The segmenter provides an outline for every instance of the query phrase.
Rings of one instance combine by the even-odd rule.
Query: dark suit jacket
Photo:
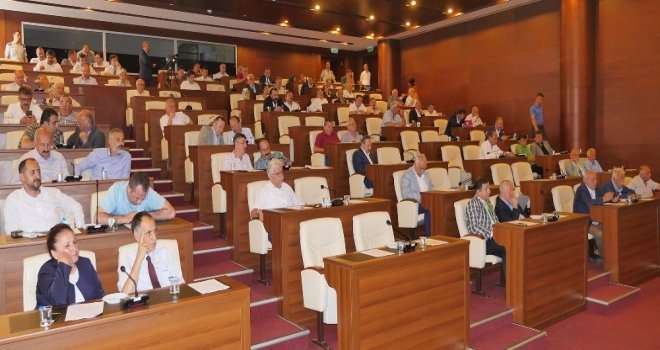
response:
[[[358,148],[353,154],[352,159],[353,166],[356,173],[366,175],[366,165],[371,164],[377,164],[377,162],[374,158],[374,151],[370,152],[369,157],[371,160],[370,164],[369,160],[362,149]],[[368,188],[372,188],[374,183],[369,179],[365,178],[364,184]]]
[[[67,147],[72,148],[104,148],[106,145],[106,141],[105,134],[100,130],[94,126],[91,131],[86,143],[82,142],[79,135],[80,131],[77,127],[75,132],[71,135],[67,141]]]
[[[267,85],[266,84],[266,76],[264,75],[262,75],[259,80],[260,84],[263,86]],[[269,84],[274,84],[275,82],[275,77],[274,79],[271,73],[271,76],[269,78]]]
[[[75,293],[74,286],[69,283],[69,277],[71,270],[71,266],[63,263],[58,263],[57,259],[49,259],[41,268],[38,275],[38,279],[36,291],[37,307],[48,305],[56,306],[67,305],[75,303]],[[76,284],[81,292],[86,301],[101,298],[105,295],[96,271],[93,266],[90,260],[84,257],[79,257],[76,266],[79,272],[79,279]]]
[[[409,115],[409,122],[412,123],[416,122],[424,115],[421,113],[418,114],[416,109],[411,109]]]
[[[624,184],[622,187],[621,192],[617,191],[612,181],[611,180],[607,182],[601,187],[601,192],[603,193],[612,192],[617,196],[620,198],[626,198],[630,195],[635,193],[635,191],[629,188],[627,188]]]
[[[596,198],[592,199],[586,186],[583,182],[577,189],[575,193],[573,207],[573,213],[589,214],[589,205],[603,205],[603,197],[604,193],[598,188],[595,189],[596,193]],[[590,225],[592,221],[590,218]]]
[[[498,131],[497,132],[498,136],[498,140],[501,140],[505,133],[503,129],[502,129]],[[488,128],[486,134],[487,138],[493,131],[496,131],[496,129],[492,126]]]
[[[301,88],[300,95],[305,96],[307,94],[307,90],[313,88],[313,84],[310,85],[309,83],[303,83],[302,87]]]
[[[243,88],[247,88],[250,92],[252,94],[260,94],[262,93],[262,89],[260,85],[258,84],[254,84],[251,88],[249,84],[245,84]]]
[[[508,205],[498,195],[496,198],[495,213],[499,221],[500,222],[504,222],[516,220],[520,219],[520,214],[523,212],[519,205],[517,208],[510,209]]]
[[[448,119],[448,123],[445,132],[446,135],[451,136],[451,130],[455,127],[462,127],[464,123],[465,119],[464,117],[460,122],[457,121],[457,117],[453,115]]]
[[[139,77],[144,80],[152,80],[152,66],[151,59],[147,52],[141,49],[139,55]]]
[[[277,100],[273,101],[270,96],[269,96],[264,99],[263,106],[263,111],[268,111],[268,107],[270,107],[272,111],[273,110],[277,107],[282,107],[284,110],[284,104],[282,100],[283,99],[278,98]]]

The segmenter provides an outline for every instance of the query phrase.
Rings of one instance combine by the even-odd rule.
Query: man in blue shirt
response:
[[[101,202],[98,209],[98,222],[102,224],[107,224],[110,217],[114,217],[117,224],[122,224],[129,223],[137,213],[144,211],[148,212],[155,220],[169,220],[175,217],[175,210],[169,202],[152,189],[150,189],[148,176],[144,173],[140,172],[136,172],[131,175],[128,181],[117,182],[110,187]]]
[[[544,139],[548,139],[544,127],[543,105],[543,101],[544,95],[541,93],[537,93],[535,103],[531,106],[530,111],[530,117],[532,126],[532,130],[531,134],[535,134],[539,132],[543,135]]]
[[[587,159],[583,164],[586,169],[591,170],[592,170],[597,173],[603,172],[603,170],[601,166],[597,160],[596,159],[596,150],[593,148],[589,148],[587,151],[586,156],[587,154]]]
[[[87,170],[91,170],[91,175],[90,180],[99,180],[103,179],[103,171],[106,171],[106,179],[125,179],[130,176],[131,164],[131,156],[129,152],[123,150],[124,144],[124,134],[121,129],[115,128],[110,130],[108,139],[109,148],[99,148],[95,149],[80,163],[76,166],[75,173],[77,176]]]

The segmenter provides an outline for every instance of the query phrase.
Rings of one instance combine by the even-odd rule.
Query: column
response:
[[[380,40],[378,44],[378,75],[379,87],[383,93],[383,97],[385,100],[393,88],[400,85],[401,75],[401,59],[399,41],[397,40],[388,39],[386,40]]]

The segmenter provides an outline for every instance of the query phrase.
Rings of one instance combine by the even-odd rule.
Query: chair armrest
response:
[[[477,268],[481,269],[485,266],[486,250],[486,240],[481,237],[481,236],[473,234],[469,234],[460,238],[470,242],[469,249],[469,264],[471,268]]]
[[[324,275],[321,273],[323,268],[317,267],[311,267],[303,270],[301,273],[303,300],[304,307],[315,311],[322,312],[327,308],[327,296],[329,287]],[[321,272],[317,271],[321,270]]]
[[[227,213],[227,197],[226,192],[220,184],[213,184],[212,191],[212,207],[214,213]]]
[[[263,224],[260,220],[256,219],[252,219],[249,223],[249,242],[250,252],[258,254],[267,254],[268,250],[268,235]]]
[[[419,204],[413,201],[403,200],[397,204],[397,214],[399,227],[413,228],[417,227],[419,214],[418,211],[418,206]]]
[[[362,198],[366,197],[366,188],[364,184],[364,180],[365,176],[361,174],[355,173],[349,176],[349,182],[350,194],[351,198]]]

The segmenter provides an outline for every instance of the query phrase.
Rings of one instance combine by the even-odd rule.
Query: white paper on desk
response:
[[[90,318],[93,318],[103,313],[104,301],[100,301],[98,302],[87,303],[79,304],[72,304],[67,307],[65,322],[73,321]]]
[[[523,226],[531,226],[538,225],[538,223],[529,221],[515,220],[513,221],[509,221],[506,223]]]
[[[229,289],[230,287],[214,279],[210,279],[201,282],[197,282],[188,284],[188,286],[192,288],[201,294],[207,294],[223,290]]]
[[[449,243],[445,241],[428,238],[427,237],[426,242],[427,246],[436,246],[445,244]]]
[[[614,203],[608,202],[609,203],[604,203],[605,205],[616,206],[620,206],[628,204],[624,202],[620,202]]]
[[[296,210],[302,210],[309,209],[312,207],[302,206],[291,206],[293,207],[289,207],[285,209]]]
[[[360,204],[365,203],[368,201],[353,199],[352,198],[349,202],[349,204]]]
[[[361,253],[374,257],[378,258],[379,257],[383,257],[395,254],[392,252],[386,251],[379,249],[372,249],[370,250],[362,251]]]
[[[448,189],[442,189],[438,191],[449,192],[456,192],[461,190],[457,188],[450,188]]]

